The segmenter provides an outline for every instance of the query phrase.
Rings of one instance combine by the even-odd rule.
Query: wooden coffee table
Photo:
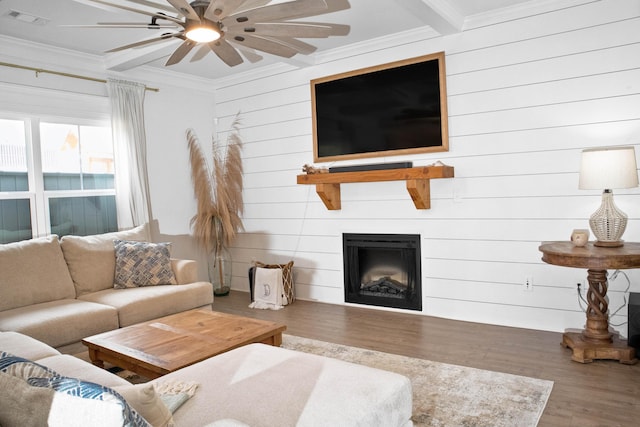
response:
[[[104,368],[105,362],[136,373],[150,379],[156,378],[221,353],[252,343],[262,343],[280,347],[282,341],[282,332],[286,330],[286,325],[207,310],[198,309],[184,312],[88,337],[81,341],[88,347],[90,359],[94,365]]]

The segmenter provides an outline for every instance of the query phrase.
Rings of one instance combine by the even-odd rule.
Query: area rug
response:
[[[398,373],[410,378],[413,390],[413,414],[412,419],[415,426],[453,426],[478,427],[482,426],[501,427],[525,427],[537,425],[553,387],[553,382],[544,380],[418,359],[287,335],[283,335],[283,348],[329,357]]]

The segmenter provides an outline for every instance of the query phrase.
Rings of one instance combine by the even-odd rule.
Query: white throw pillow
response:
[[[48,419],[48,427],[111,427],[124,425],[123,413],[122,406],[115,402],[89,399],[70,395],[65,393],[55,391]]]

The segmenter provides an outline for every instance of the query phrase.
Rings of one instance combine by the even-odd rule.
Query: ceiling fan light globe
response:
[[[184,34],[187,38],[193,41],[201,43],[206,43],[214,41],[220,38],[220,33],[211,28],[203,27],[198,27],[189,30]]]

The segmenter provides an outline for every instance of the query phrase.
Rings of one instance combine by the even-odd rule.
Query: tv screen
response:
[[[442,151],[448,151],[447,115],[444,52],[311,80],[314,151],[314,161],[318,162]]]

